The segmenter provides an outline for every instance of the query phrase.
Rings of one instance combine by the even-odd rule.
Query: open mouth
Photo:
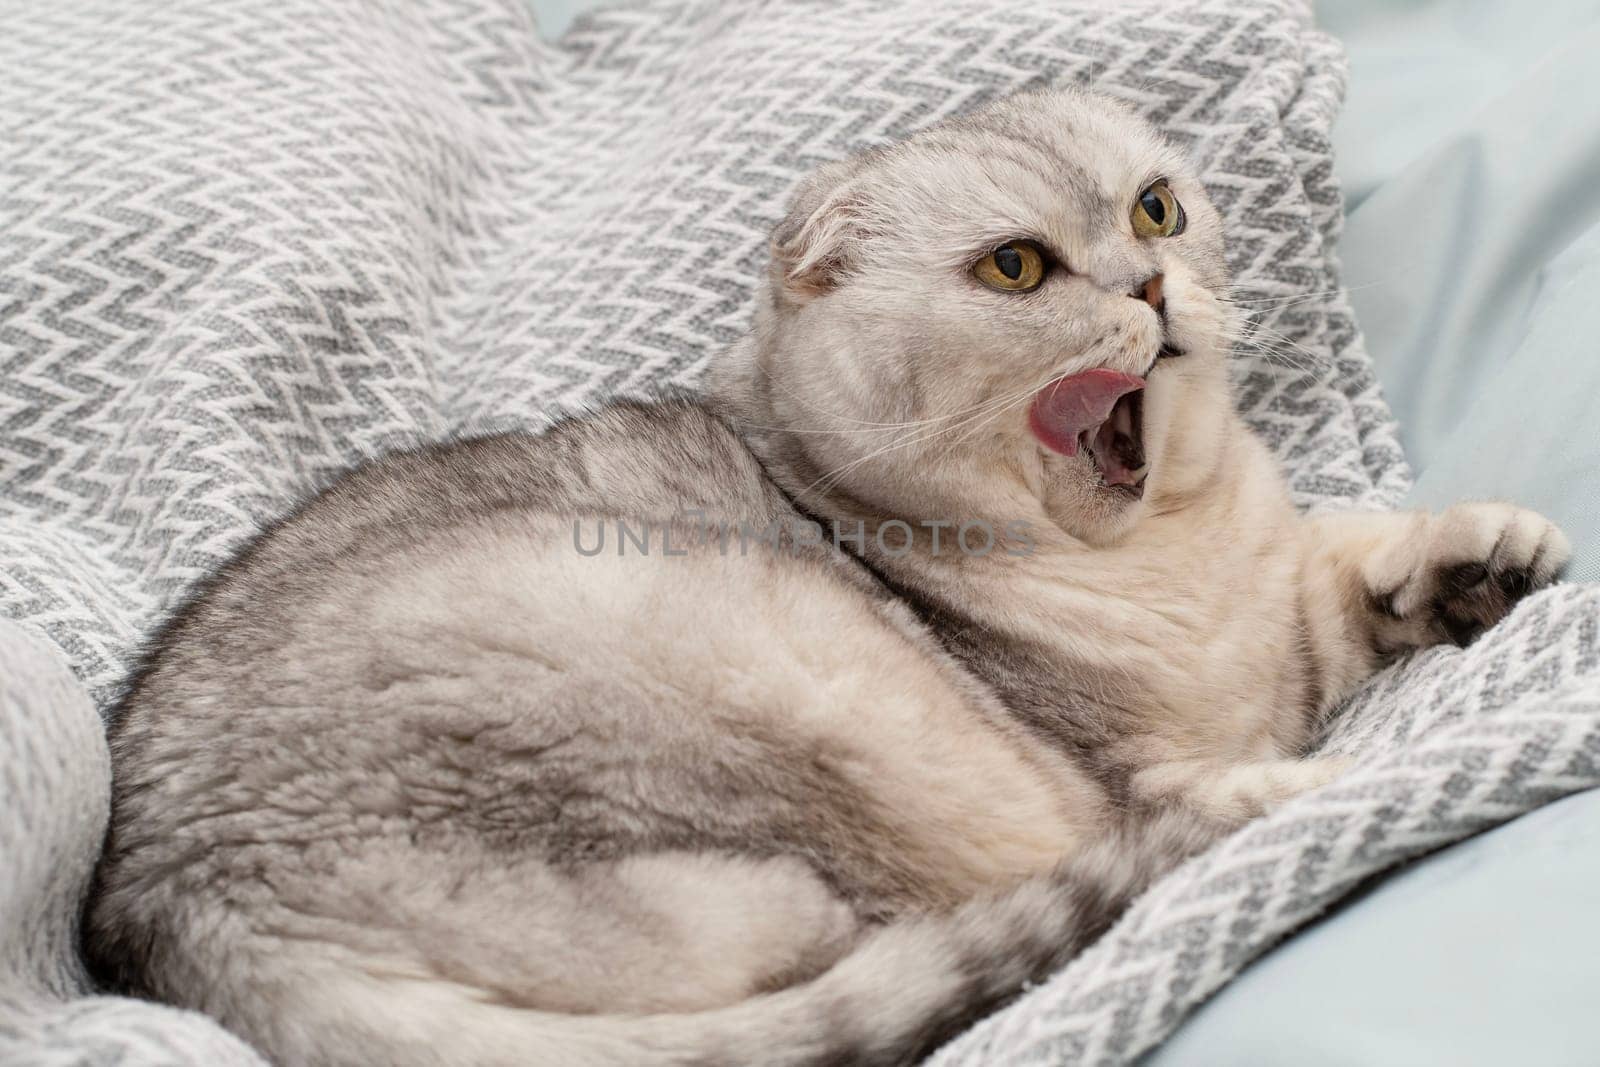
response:
[[[1109,369],[1095,369],[1064,377],[1042,388],[1029,407],[1029,427],[1038,441],[1051,451],[1073,457],[1082,449],[1091,459],[1098,472],[1101,484],[1136,497],[1141,496],[1148,469],[1143,446],[1142,400],[1145,379]]]

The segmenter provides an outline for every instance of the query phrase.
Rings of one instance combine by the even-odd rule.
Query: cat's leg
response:
[[[1214,819],[1243,822],[1270,812],[1293,798],[1332,782],[1350,767],[1349,761],[1340,757],[1319,757],[1307,759],[1270,759],[1230,764],[1207,760],[1170,760],[1150,764],[1131,776],[1130,787],[1135,799],[1142,805],[1166,807],[1180,804]]]
[[[1308,623],[1327,678],[1330,697],[1341,694],[1395,654],[1450,641],[1463,646],[1504,617],[1520,599],[1551,582],[1570,557],[1570,542],[1554,524],[1535,512],[1504,503],[1460,503],[1441,512],[1359,513],[1324,516],[1307,523],[1311,541],[1305,576]]]

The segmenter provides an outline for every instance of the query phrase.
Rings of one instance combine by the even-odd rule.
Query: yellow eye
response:
[[[1131,217],[1134,232],[1141,237],[1170,237],[1182,232],[1186,223],[1185,213],[1165,181],[1158,180],[1142,192],[1134,206]]]
[[[1042,282],[1045,271],[1044,257],[1033,243],[1026,241],[1012,241],[1001,246],[978,262],[973,268],[973,274],[986,285],[997,290],[1020,292],[1034,289]]]

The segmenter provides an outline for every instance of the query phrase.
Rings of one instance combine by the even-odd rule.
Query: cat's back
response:
[[[636,528],[699,510],[770,522],[789,508],[737,437],[704,407],[687,399],[656,402],[616,402],[538,433],[514,432],[454,441],[388,454],[352,470],[267,529],[203,584],[155,638],[124,704],[134,710],[150,697],[154,684],[196,666],[195,652],[230,666],[249,653],[269,652],[289,632],[315,628],[318,613],[352,589],[405,582],[398,570],[471,557],[498,574],[518,564],[516,557],[549,548],[534,536],[501,559],[484,558],[485,540],[521,525],[530,531],[581,516],[631,523]],[[181,661],[164,654],[179,643],[189,648]]]

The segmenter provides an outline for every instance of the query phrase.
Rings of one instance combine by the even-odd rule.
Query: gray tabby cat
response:
[[[1338,775],[1338,761],[1299,758],[1321,715],[1390,657],[1488,627],[1565,562],[1567,541],[1542,517],[1504,504],[1462,504],[1439,514],[1296,515],[1269,454],[1234,415],[1225,376],[1238,321],[1228,302],[1219,219],[1185,161],[1126,110],[1078,92],[1023,96],[815,174],[776,233],[752,333],[715,364],[711,402],[618,403],[535,436],[511,434],[393,455],[355,471],[259,538],[177,614],[130,690],[114,729],[114,823],[86,923],[91,960],[115,986],[207,1012],[283,1064],[895,1064],[908,1062],[1071,959],[1156,877],[1242,822]]]

